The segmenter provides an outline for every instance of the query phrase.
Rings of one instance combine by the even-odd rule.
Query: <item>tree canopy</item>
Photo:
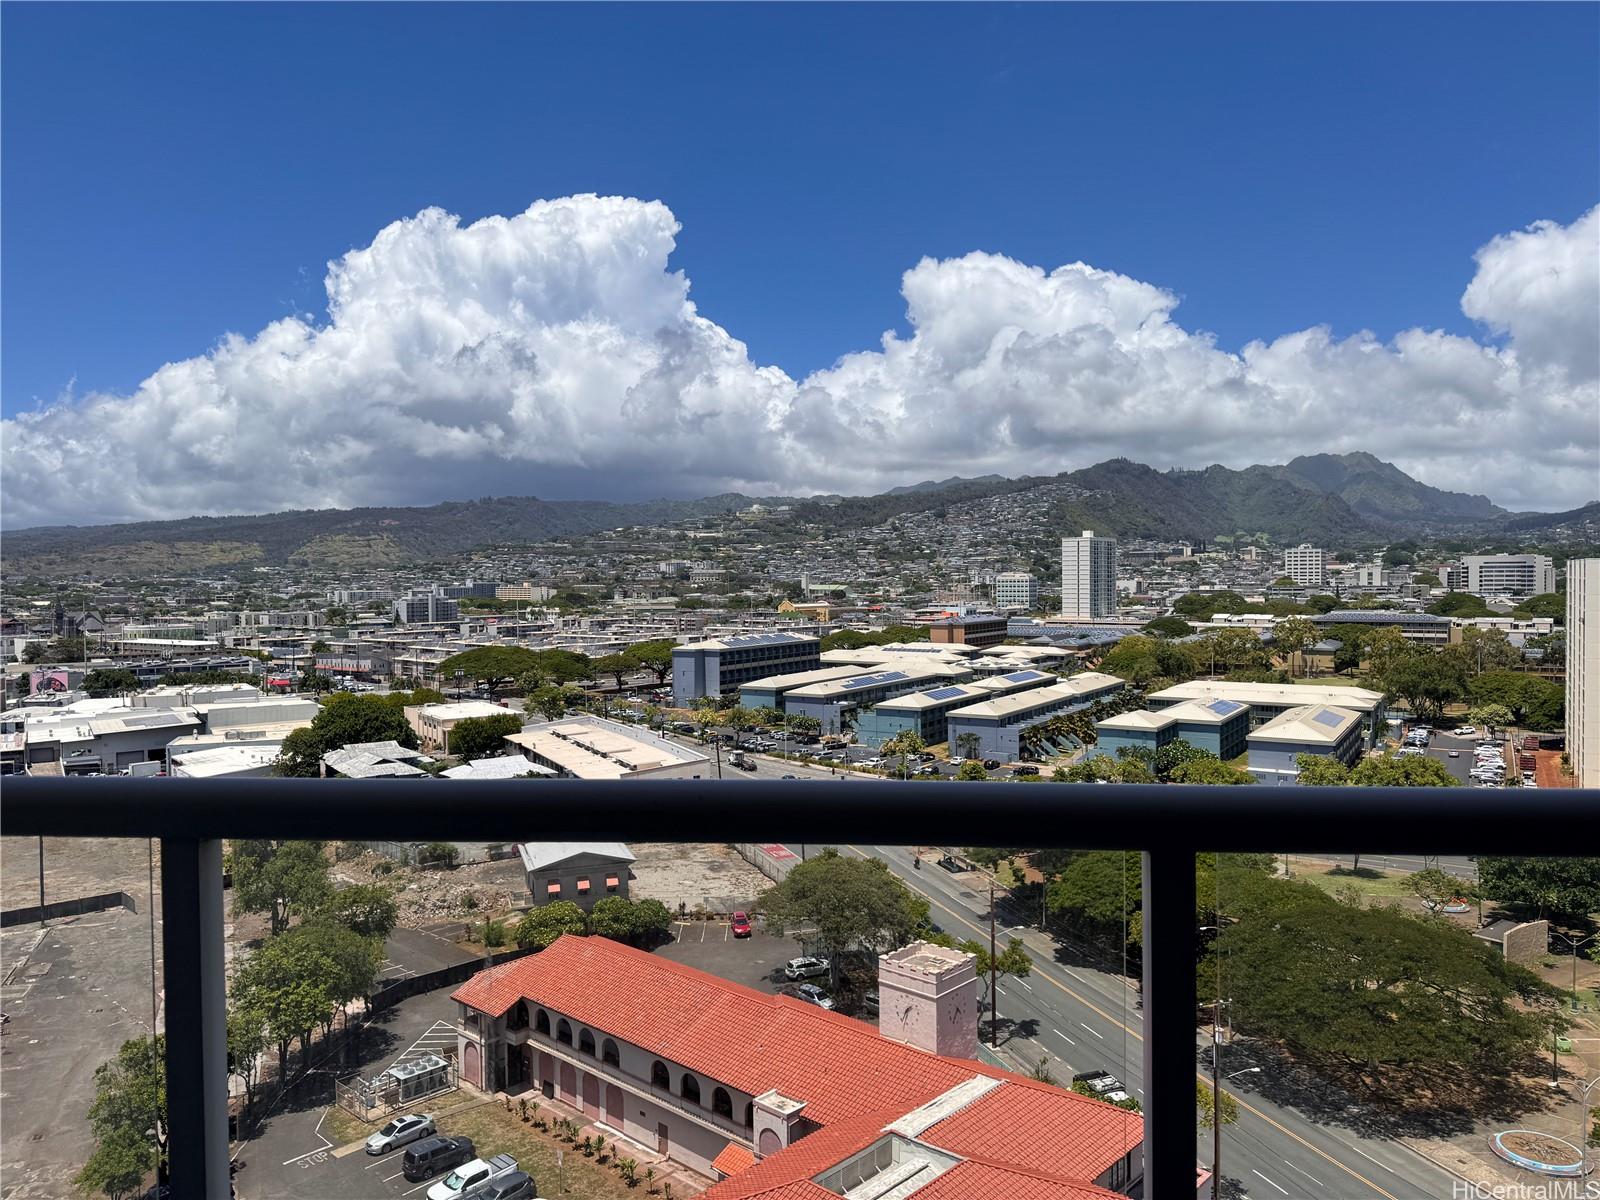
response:
[[[838,955],[861,947],[879,953],[907,943],[927,920],[929,904],[901,883],[881,860],[846,857],[830,847],[792,869],[786,878],[763,893],[757,905],[766,915],[769,930],[780,935],[790,928],[810,928],[809,939],[832,959],[837,980]]]
[[[1454,786],[1459,783],[1442,762],[1435,758],[1418,755],[1399,756],[1388,754],[1364,758],[1349,768],[1330,756],[1302,754],[1296,756],[1299,783],[1310,786],[1427,787]]]
[[[1170,615],[1156,618],[1143,626],[1143,632],[1159,637],[1168,638],[1178,638],[1187,636],[1192,633],[1194,627],[1179,617]]]
[[[1545,857],[1481,856],[1478,861],[1479,885],[1484,894],[1504,904],[1525,906],[1537,910],[1539,916],[1554,915],[1582,921],[1600,909],[1600,857]]]
[[[514,931],[514,937],[519,947],[547,947],[562,936],[568,934],[582,935],[588,931],[587,917],[579,905],[572,901],[561,900],[530,909],[519,922]]]
[[[83,689],[90,697],[101,698],[139,690],[140,685],[136,676],[130,670],[113,668],[91,670],[85,675],[82,685]]]
[[[1527,969],[1510,962],[1454,924],[1421,920],[1395,909],[1345,906],[1312,885],[1260,877],[1253,885],[1230,888],[1230,921],[1211,945],[1210,954],[1222,956],[1231,978],[1251,981],[1233,992],[1232,1014],[1237,1026],[1256,1035],[1282,1040],[1303,1053],[1359,1064],[1447,1066],[1481,1070],[1501,1068],[1548,1037],[1550,1017],[1522,1006],[1551,999],[1556,993]]]
[[[1467,691],[1475,704],[1499,704],[1510,710],[1515,724],[1535,729],[1553,729],[1560,725],[1564,711],[1564,690],[1560,684],[1528,673],[1506,670],[1490,670],[1473,678],[1467,686]]]
[[[333,897],[330,869],[325,854],[325,843],[320,841],[239,840],[234,842],[225,863],[232,880],[232,907],[235,915],[259,912],[268,913],[272,934],[277,935],[287,929],[292,916],[304,916],[327,904]]]
[[[450,753],[468,761],[501,753],[505,748],[505,736],[519,732],[523,726],[522,716],[509,712],[503,715],[463,719],[455,724],[449,734]]]
[[[1471,593],[1450,591],[1427,608],[1428,612],[1435,615],[1451,617],[1480,617],[1491,616],[1495,613],[1482,598]]]
[[[1534,618],[1543,617],[1561,621],[1565,620],[1566,596],[1560,593],[1542,593],[1525,599],[1514,611],[1516,616]]]
[[[163,1153],[166,1135],[166,1111],[165,1036],[160,1035],[124,1041],[114,1057],[94,1071],[95,1095],[87,1115],[96,1145],[75,1181],[84,1192],[100,1191],[116,1200],[139,1193],[145,1177],[156,1170]]]
[[[481,646],[452,656],[442,661],[437,670],[437,678],[447,681],[454,679],[459,671],[462,678],[483,683],[492,694],[508,682],[541,666],[538,652],[521,647],[511,646]]]
[[[293,731],[284,740],[276,766],[277,774],[300,777],[320,776],[322,756],[329,751],[354,743],[392,740],[413,749],[419,743],[400,707],[386,702],[386,698],[338,693],[327,700],[309,727]]]

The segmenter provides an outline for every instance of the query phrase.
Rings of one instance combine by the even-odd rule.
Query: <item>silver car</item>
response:
[[[434,1118],[430,1115],[410,1114],[394,1118],[365,1141],[365,1152],[370,1155],[381,1155],[420,1138],[433,1135],[436,1131]]]

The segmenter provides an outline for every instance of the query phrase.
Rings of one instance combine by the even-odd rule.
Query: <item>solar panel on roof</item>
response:
[[[955,686],[936,689],[926,693],[927,698],[934,700],[944,700],[968,695],[967,689]]]
[[[1205,706],[1216,714],[1225,716],[1230,715],[1244,707],[1239,703],[1223,699],[1216,699]]]
[[[1002,678],[1008,681],[1020,682],[1043,678],[1045,677],[1041,672],[1030,670],[1024,670],[1006,674]]]
[[[1330,728],[1334,728],[1344,724],[1345,718],[1329,710],[1320,710],[1311,717],[1313,722]]]
[[[899,671],[890,671],[876,674],[848,679],[842,682],[841,687],[845,690],[852,690],[907,679],[907,673]]]

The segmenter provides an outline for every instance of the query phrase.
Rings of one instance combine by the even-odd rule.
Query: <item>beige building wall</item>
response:
[[[1567,562],[1567,604],[1565,625],[1567,646],[1566,712],[1566,738],[1567,752],[1579,787],[1600,788],[1600,559],[1580,559]]]

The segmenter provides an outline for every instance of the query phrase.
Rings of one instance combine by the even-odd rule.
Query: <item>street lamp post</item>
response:
[[[1593,1080],[1578,1083],[1579,1115],[1579,1127],[1577,1143],[1581,1156],[1580,1177],[1588,1176],[1589,1117],[1589,1092],[1600,1085],[1600,1075]]]
[[[1569,946],[1572,956],[1572,1003],[1574,1011],[1578,1010],[1579,1002],[1577,983],[1578,950],[1600,936],[1600,932],[1578,940],[1557,931],[1551,931],[1551,936],[1559,938]]]

